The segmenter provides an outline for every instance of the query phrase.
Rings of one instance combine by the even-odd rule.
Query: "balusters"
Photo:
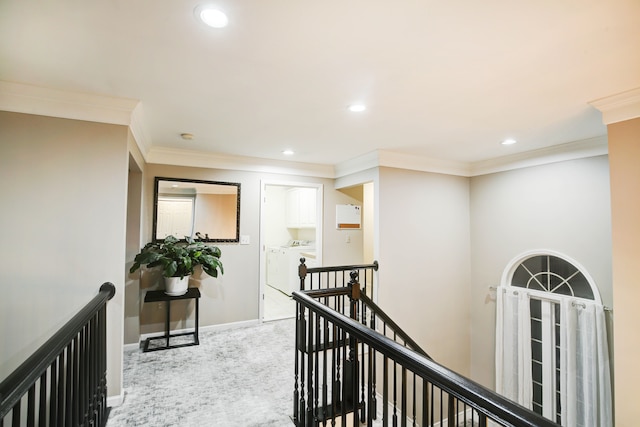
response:
[[[330,341],[329,332],[329,328],[327,319],[323,317],[323,339],[321,340],[322,344],[323,360],[323,374],[322,391],[323,419],[323,425],[326,425],[328,406],[329,403],[328,398],[328,346]],[[327,303],[329,298],[324,298],[325,306]]]
[[[417,396],[416,395],[416,375],[417,374],[413,373],[412,378],[412,425],[415,427],[417,422],[416,403]]]
[[[309,312],[307,321],[308,325],[308,332],[307,339],[308,345],[306,346],[308,350],[307,353],[308,358],[307,365],[308,363],[307,382],[307,403],[308,407],[307,414],[307,426],[311,427],[316,419],[315,408],[313,407],[314,399],[313,365],[313,356],[314,356],[312,347],[313,339],[313,316],[317,314],[310,310]]]
[[[300,304],[296,304],[295,338],[296,342],[294,348],[294,381],[293,404],[293,419],[295,424],[298,425],[299,419],[299,414],[298,410],[299,398],[298,384],[299,376],[299,353],[298,349],[300,348],[299,334],[300,312],[303,309]],[[300,280],[304,283],[304,277]]]
[[[300,390],[299,419],[299,426],[306,426],[306,417],[305,388],[305,359],[303,355],[300,359],[301,370],[300,368]],[[297,336],[298,342],[297,351],[306,351],[308,345],[306,339],[306,325],[304,315],[304,308],[300,307],[300,317],[298,321],[298,326],[299,332]]]
[[[321,350],[320,329],[320,316],[316,314],[315,317],[315,321],[314,350],[311,352],[314,356],[314,369],[312,370],[315,374],[314,391],[314,397],[315,397],[313,409],[314,419],[317,423],[318,417],[323,416],[321,408],[319,405],[320,386],[319,363],[319,354]]]
[[[33,427],[35,424],[35,383],[29,389],[27,396],[27,427]]]
[[[111,283],[104,283],[98,294],[44,344],[24,363],[0,383],[0,427],[8,424],[7,416],[11,418],[11,425],[16,427],[55,426],[104,425],[102,418],[106,413],[106,302],[114,296],[115,288]]]
[[[47,390],[47,372],[46,370],[40,375],[39,392],[39,414],[38,418],[40,427],[46,427],[46,412]]]

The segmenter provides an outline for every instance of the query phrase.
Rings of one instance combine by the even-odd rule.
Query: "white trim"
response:
[[[312,188],[316,190],[316,213],[315,242],[316,260],[319,266],[323,264],[323,241],[324,207],[323,203],[324,199],[324,184],[311,182],[303,182],[280,180],[261,179],[260,184],[260,216],[259,220],[260,224],[259,241],[260,254],[259,267],[259,319],[264,323],[264,300],[263,296],[267,287],[266,278],[266,264],[267,266],[265,236],[266,228],[264,221],[266,190],[266,186],[296,187]],[[279,320],[277,319],[267,319],[266,321]]]
[[[132,111],[130,123],[130,130],[137,145],[145,161],[147,161],[147,154],[151,147],[151,143],[148,134],[147,130],[144,124],[144,117],[142,103],[139,103]]]
[[[117,395],[107,397],[107,407],[117,407],[122,405],[124,401],[124,391]]]
[[[388,167],[461,176],[470,176],[470,166],[468,163],[431,158],[383,150],[377,150],[347,161],[340,163],[335,166],[335,178],[340,178],[376,167]]]
[[[123,344],[123,352],[128,352],[135,351],[140,349],[140,342],[136,343]]]
[[[162,164],[308,176],[327,178],[341,178],[373,168],[388,167],[468,177],[575,159],[607,154],[606,135],[498,158],[472,163],[438,159],[383,150],[374,151],[335,165],[315,164],[212,153],[163,147],[154,147],[144,124],[143,109],[139,100],[62,90],[12,82],[0,81],[0,110],[129,126],[132,134],[146,162]],[[623,93],[592,101],[591,105],[602,111],[605,124],[640,117],[640,87]]]
[[[152,147],[147,154],[147,162],[150,163],[210,168],[292,175],[299,175],[324,178],[332,178],[334,174],[334,166],[295,162],[259,158],[227,155],[223,154],[161,147]]]
[[[381,150],[375,151],[336,165],[335,170],[335,178],[342,180],[349,176],[377,167],[389,167],[467,177],[471,177],[529,167],[604,155],[608,154],[607,136],[603,135],[582,140],[555,145],[549,147],[491,159],[483,161],[468,163],[437,159]]]
[[[398,168],[428,172],[461,176],[471,176],[470,163],[457,161],[439,159],[381,150],[379,153],[380,166]]]
[[[471,420],[473,409],[474,408],[468,407],[463,411],[457,413],[457,419],[464,420],[466,415],[466,420]],[[382,421],[383,417],[383,404],[377,406],[376,410],[377,420]],[[433,424],[434,427],[441,427],[448,426],[448,417]],[[388,401],[388,413],[391,417],[393,414],[393,402]],[[376,396],[377,402],[383,403],[383,395],[376,391]],[[413,426],[413,419],[408,415],[406,416],[407,424]],[[398,414],[398,418],[401,418],[402,414],[399,408],[396,408],[396,413]],[[418,420],[416,420],[415,427],[420,427]],[[390,426],[391,424],[391,420],[387,420]],[[476,416],[476,422],[478,417]]]
[[[524,260],[536,256],[544,256],[546,255],[555,256],[569,262],[581,272],[587,280],[594,294],[594,302],[602,305],[602,300],[596,283],[585,268],[578,262],[564,254],[553,250],[539,249],[524,252],[512,259],[507,265],[503,273],[501,280],[501,285],[505,288],[512,288],[517,290],[525,288],[511,287],[511,280],[516,269]],[[525,290],[532,295],[542,298],[551,299],[559,301],[565,298],[575,299],[577,297],[568,297],[563,295],[529,289]]]
[[[222,324],[203,326],[199,326],[199,333],[206,332],[217,332],[260,325],[260,321],[257,318],[253,320],[241,321]],[[149,338],[161,337],[165,336],[165,331],[160,332],[155,332],[140,335],[140,343],[135,346],[139,348],[141,344]],[[170,330],[171,334],[189,333],[194,331],[193,326],[188,328]],[[130,349],[133,344],[127,344],[126,347]]]
[[[555,336],[555,313],[551,301],[543,300],[541,304],[542,345],[542,391],[542,400],[543,416],[549,419],[554,419],[556,412],[556,372],[555,347],[556,343]],[[546,369],[543,367],[551,367]]]
[[[383,421],[383,404],[379,405],[376,405],[376,412],[377,420]],[[387,404],[388,408],[388,412],[390,419],[393,415],[393,410],[394,408],[392,400],[388,400]],[[383,395],[376,391],[376,396],[377,402],[383,403]],[[406,417],[407,425],[413,426],[413,421],[408,414]],[[399,419],[402,417],[402,411],[397,407],[395,408]],[[388,425],[392,425],[391,419],[388,420]],[[416,421],[416,426],[419,427],[419,425]]]
[[[148,135],[145,129],[141,103],[139,100],[63,90],[14,82],[0,81],[0,110],[53,117],[129,126],[135,141],[145,159],[150,146]]]
[[[483,161],[472,163],[470,176],[476,176],[505,171],[560,162],[604,155],[608,154],[608,143],[607,136],[605,135],[583,140],[576,141],[541,149]]]
[[[377,151],[373,151],[335,165],[335,178],[339,178],[364,171],[368,169],[375,168],[380,165],[379,156]]]
[[[86,93],[68,91],[12,82],[0,81],[0,110],[22,113],[96,122],[130,126],[132,113],[139,103],[138,100]]]
[[[590,105],[602,112],[603,119],[603,123],[607,125],[618,122],[629,120],[640,117],[640,88],[636,88],[631,90],[605,97],[589,102]]]

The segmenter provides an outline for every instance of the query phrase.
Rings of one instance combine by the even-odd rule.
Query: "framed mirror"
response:
[[[160,177],[155,177],[153,231],[154,241],[162,241],[168,234],[183,240],[186,236],[206,242],[239,242],[240,200],[240,183],[235,183]]]

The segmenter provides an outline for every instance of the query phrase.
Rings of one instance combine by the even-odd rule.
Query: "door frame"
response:
[[[260,322],[264,322],[264,296],[266,285],[266,254],[265,231],[266,211],[265,207],[267,186],[296,187],[316,188],[316,258],[318,265],[322,265],[322,258],[323,214],[323,191],[324,185],[320,183],[314,183],[295,181],[278,180],[262,179],[260,186],[260,226],[259,239],[260,257],[259,280],[259,318]]]

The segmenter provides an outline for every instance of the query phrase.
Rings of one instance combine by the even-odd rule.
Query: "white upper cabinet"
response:
[[[294,188],[287,191],[286,196],[286,223],[288,228],[316,228],[316,189],[312,188]]]

